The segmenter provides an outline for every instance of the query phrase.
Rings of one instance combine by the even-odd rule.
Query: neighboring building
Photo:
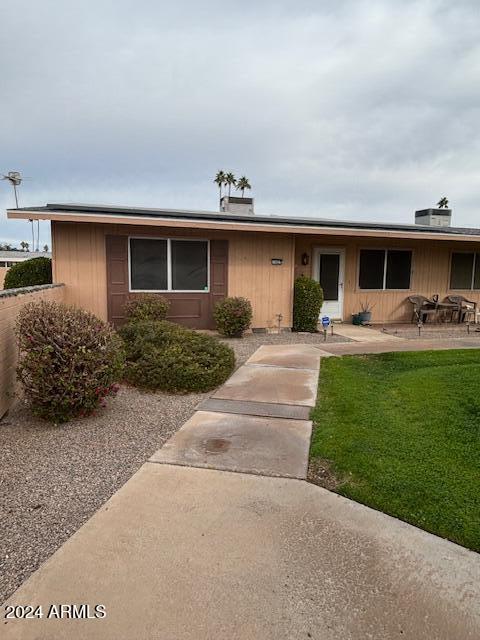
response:
[[[6,273],[10,267],[19,262],[20,262],[37,257],[46,257],[51,258],[52,254],[48,252],[36,252],[12,250],[0,250],[0,289],[3,289],[3,285]]]
[[[142,292],[159,292],[171,301],[170,319],[195,328],[213,328],[212,312],[215,302],[225,296],[244,296],[253,303],[253,328],[277,327],[280,315],[282,327],[292,326],[293,279],[300,274],[310,275],[321,282],[326,297],[322,313],[348,322],[366,300],[373,305],[373,322],[406,322],[412,317],[407,295],[420,294],[428,296],[439,294],[441,301],[447,294],[460,293],[480,303],[480,229],[450,228],[450,211],[426,210],[418,218],[432,221],[431,225],[352,222],[254,215],[252,198],[245,198],[245,214],[241,213],[242,199],[235,197],[231,208],[227,198],[222,198],[222,212],[208,212],[104,206],[56,204],[8,211],[9,218],[51,220],[53,248],[53,281],[65,284],[66,301],[80,306],[117,325],[123,323],[125,300]]]

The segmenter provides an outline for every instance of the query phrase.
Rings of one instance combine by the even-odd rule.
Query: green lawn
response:
[[[323,359],[317,405],[312,414],[315,426],[311,450],[311,457],[329,461],[340,483],[335,489],[341,494],[480,552],[480,350],[452,350],[448,351],[396,353]]]

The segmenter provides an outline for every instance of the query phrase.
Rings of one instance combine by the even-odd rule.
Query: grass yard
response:
[[[396,353],[324,359],[322,363],[317,407],[311,412],[315,425],[311,449],[312,469],[319,465],[331,470],[335,477],[335,490],[341,494],[480,552],[480,350],[450,350],[446,351]]]

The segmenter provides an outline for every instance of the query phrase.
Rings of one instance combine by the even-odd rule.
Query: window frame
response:
[[[409,247],[382,247],[362,246],[358,248],[357,265],[357,276],[356,280],[357,286],[357,291],[362,292],[407,292],[412,291],[412,283],[414,272],[414,258],[415,252],[413,248]],[[387,253],[390,251],[403,251],[411,253],[411,260],[409,277],[410,285],[408,288],[386,288],[387,268]],[[360,269],[361,253],[363,250],[368,251],[383,251],[384,256],[382,288],[360,288]]]
[[[480,251],[470,250],[462,250],[452,249],[450,252],[449,270],[448,277],[448,291],[463,291],[480,292],[480,287],[474,289],[475,274],[475,270],[477,262],[477,256],[480,256]],[[473,254],[474,257],[472,265],[472,270],[470,284],[470,288],[452,288],[451,284],[452,278],[453,254]]]
[[[194,238],[159,236],[128,236],[128,287],[129,293],[170,293],[168,294],[183,293],[210,294],[210,240],[205,238]],[[145,240],[162,240],[167,242],[167,289],[132,289],[131,274],[131,241],[136,239]],[[207,243],[207,289],[181,290],[172,288],[172,258],[171,241],[179,241],[200,242]]]

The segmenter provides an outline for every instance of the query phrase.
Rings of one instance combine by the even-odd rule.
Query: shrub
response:
[[[242,297],[230,297],[222,300],[217,303],[214,310],[214,318],[218,332],[228,337],[241,337],[243,333],[250,325],[252,317],[252,307],[250,302],[246,299]]]
[[[235,361],[233,351],[217,339],[165,321],[145,321],[126,325],[119,331],[125,343],[126,355],[126,379],[136,386],[153,390],[161,390],[173,392],[202,392],[210,390],[222,384],[232,372]]]
[[[123,360],[123,342],[110,326],[86,311],[54,302],[41,301],[27,304],[20,310],[17,321],[16,330],[20,352],[17,375],[24,388],[26,398],[34,413],[40,417],[55,423],[62,423],[77,417],[91,414],[100,405],[104,405],[104,398],[118,390],[116,383],[121,376]]]
[[[143,294],[133,298],[129,299],[125,305],[125,314],[128,322],[132,322],[151,320],[165,320],[170,304],[165,298],[157,294]]]
[[[293,331],[316,332],[320,312],[323,302],[323,291],[319,283],[315,280],[306,276],[300,276],[295,280],[294,289]]]
[[[38,257],[16,263],[9,268],[5,276],[4,285],[4,289],[11,289],[52,283],[52,268],[51,259],[46,257]]]

